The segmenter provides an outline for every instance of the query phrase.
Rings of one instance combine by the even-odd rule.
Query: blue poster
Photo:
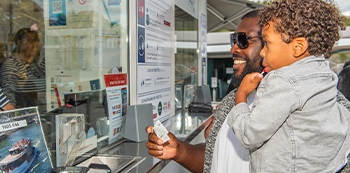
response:
[[[91,90],[100,90],[101,88],[100,84],[100,80],[98,79],[94,80],[91,80],[90,83]]]
[[[145,28],[138,26],[138,63],[145,63]]]
[[[110,22],[111,26],[113,26],[120,23],[120,6],[121,0],[102,0],[104,7],[106,11],[106,13]],[[108,1],[107,3],[105,2]]]
[[[49,26],[66,26],[66,5],[65,0],[49,0]]]

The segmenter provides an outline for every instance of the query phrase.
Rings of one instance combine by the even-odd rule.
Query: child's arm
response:
[[[237,91],[235,101],[235,105],[236,105],[243,102],[247,103],[247,97],[252,91],[256,89],[258,85],[261,81],[263,77],[263,75],[259,73],[250,73],[252,74],[247,74],[243,79]]]
[[[298,91],[293,82],[283,75],[275,74],[270,74],[267,80],[259,86],[252,110],[250,110],[247,103],[242,102],[233,107],[228,116],[228,124],[233,130],[242,146],[248,149],[255,149],[261,146],[273,136],[281,127],[284,123],[288,123],[287,119],[290,114],[301,107],[301,102]],[[245,94],[242,89],[241,94]]]

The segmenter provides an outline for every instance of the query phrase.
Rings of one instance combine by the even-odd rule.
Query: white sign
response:
[[[137,34],[138,42],[137,88],[137,104],[146,103],[152,103],[153,109],[153,116],[155,122],[158,119],[162,120],[171,117],[170,103],[171,99],[171,50],[172,52],[171,43],[171,26],[175,24],[171,24],[171,0],[138,0],[138,8],[137,12],[138,20],[137,22],[138,26]]]
[[[212,77],[211,80],[211,87],[213,88],[217,88],[217,77]]]
[[[233,74],[233,67],[226,67],[226,74]]]
[[[207,33],[206,17],[203,13],[201,16],[201,56],[203,57],[207,57],[207,39],[206,41]]]
[[[19,121],[14,121],[9,123],[5,123],[0,125],[0,132],[11,130],[27,126],[27,122],[26,120],[23,120]]]

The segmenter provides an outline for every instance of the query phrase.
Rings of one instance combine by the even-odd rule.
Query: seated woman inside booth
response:
[[[18,30],[13,39],[13,43],[16,45],[13,51],[12,50],[12,55],[3,62],[0,68],[0,84],[6,96],[9,100],[16,108],[20,108],[38,105],[38,92],[45,92],[46,87],[45,82],[45,62],[46,61],[42,60],[39,66],[39,58],[40,48],[39,37],[37,31],[38,29],[36,23],[30,28],[22,28]]]

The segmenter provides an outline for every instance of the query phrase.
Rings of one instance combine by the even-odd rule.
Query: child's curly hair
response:
[[[281,34],[284,42],[289,43],[295,38],[302,37],[306,38],[308,42],[308,52],[312,55],[319,56],[323,54],[326,58],[329,58],[331,54],[333,46],[340,38],[339,30],[345,30],[345,26],[343,22],[346,18],[340,15],[337,8],[335,6],[333,0],[327,0],[327,2],[320,0],[280,0],[279,2],[275,1],[267,7],[263,8],[260,12],[260,20],[259,25],[262,27],[267,26],[269,21],[273,21],[275,24],[275,31]]]

